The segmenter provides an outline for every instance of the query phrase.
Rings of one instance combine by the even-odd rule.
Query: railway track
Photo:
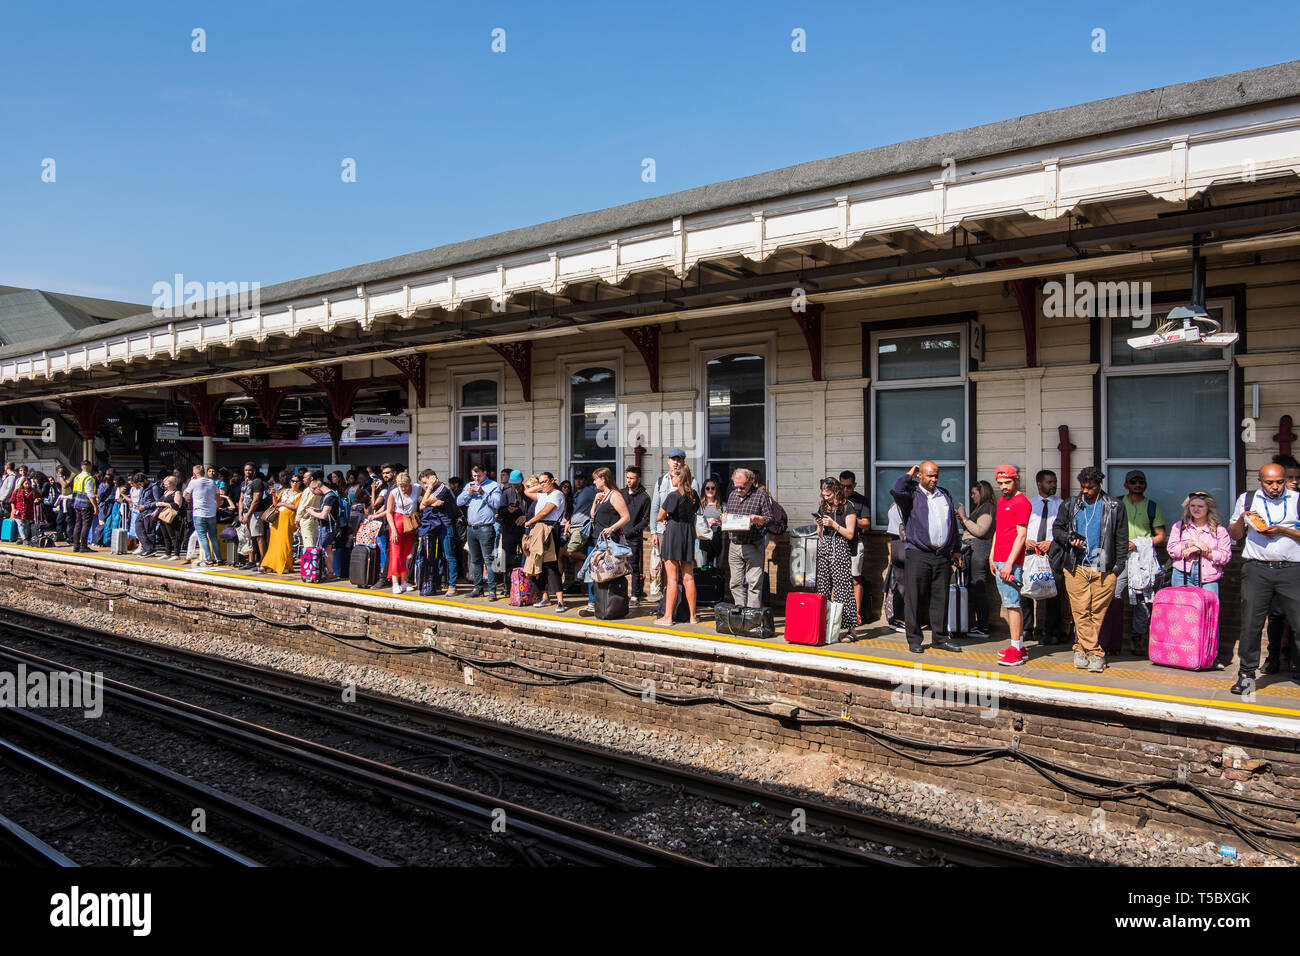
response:
[[[59,627],[75,631],[80,637],[49,633],[47,621],[37,626],[6,620],[1,629],[134,666],[142,666],[253,696],[269,705],[346,723],[375,732],[386,732],[465,755],[520,778],[550,781],[588,799],[614,799],[613,792],[576,776],[488,750],[482,742],[703,797],[734,807],[754,807],[789,818],[800,811],[807,830],[824,830],[837,837],[898,848],[898,856],[853,850],[831,840],[822,841],[822,852],[815,852],[817,840],[796,837],[781,840],[791,854],[829,864],[908,865],[907,853],[933,864],[962,866],[1061,865],[1060,861],[956,834],[946,833],[836,805],[573,742],[358,690],[350,710],[341,710],[339,685],[108,632],[59,623]],[[378,717],[415,725],[415,729],[391,725]],[[122,648],[131,648],[165,660],[151,660]],[[354,713],[356,707],[365,707],[367,714]]]

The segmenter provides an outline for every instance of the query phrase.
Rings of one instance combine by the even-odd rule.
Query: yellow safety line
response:
[[[731,644],[898,666],[920,667],[924,671],[969,676],[973,673],[995,674],[999,680],[1031,686],[1137,698],[1162,702],[1206,706],[1300,718],[1300,710],[1234,701],[1224,701],[1159,693],[1126,688],[1082,685],[972,667],[962,668],[844,651],[831,646],[820,647],[792,644],[779,644],[768,641],[655,627],[617,621],[599,621],[599,626],[656,635],[667,634]],[[388,594],[387,596],[444,606],[499,613],[542,620],[574,622],[575,618],[508,606],[470,604],[439,597]],[[327,590],[350,594],[384,594],[380,589],[369,590],[326,584],[295,581],[276,581],[281,584]],[[169,565],[131,560],[123,557],[92,552],[78,556],[142,567],[165,568]],[[260,578],[227,571],[213,571],[204,575],[254,582]],[[48,555],[52,550],[8,542],[8,546]],[[174,569],[183,570],[186,566],[178,566]]]

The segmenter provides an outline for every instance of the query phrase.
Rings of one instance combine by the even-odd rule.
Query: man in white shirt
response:
[[[1062,500],[1057,494],[1058,480],[1056,473],[1045,468],[1036,474],[1037,494],[1029,497],[1032,509],[1026,545],[1026,555],[1035,553],[1046,556],[1052,543],[1053,528]],[[1065,593],[1064,576],[1060,571],[1054,574],[1056,581],[1057,597],[1041,601],[1022,601],[1025,635],[1039,640],[1044,644],[1055,644],[1063,642],[1065,638],[1062,629],[1062,597]]]
[[[1300,494],[1286,487],[1284,468],[1272,462],[1259,470],[1259,489],[1238,496],[1228,530],[1234,541],[1245,539],[1242,554],[1244,560],[1241,584],[1242,610],[1241,623],[1242,629],[1238,645],[1239,675],[1231,690],[1235,694],[1252,697],[1256,688],[1255,673],[1259,665],[1261,633],[1271,603],[1276,599],[1295,633],[1300,619]]]
[[[192,502],[192,509],[195,532],[198,536],[202,555],[199,567],[220,563],[220,553],[216,530],[216,515],[218,498],[222,499],[227,507],[234,508],[233,504],[227,496],[219,490],[215,481],[205,475],[202,466],[196,464],[193,468],[193,477],[184,490],[184,497]]]

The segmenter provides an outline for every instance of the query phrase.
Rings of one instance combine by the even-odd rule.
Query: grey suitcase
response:
[[[124,528],[119,528],[112,531],[111,542],[111,551],[113,554],[122,555],[126,554],[128,550],[128,531]]]

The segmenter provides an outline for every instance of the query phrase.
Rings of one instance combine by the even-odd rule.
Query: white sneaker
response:
[[[408,584],[402,586],[402,592],[410,592],[414,591],[413,585]]]
[[[398,582],[394,581],[392,585],[392,593],[395,595],[400,594],[402,591],[401,585]]]

